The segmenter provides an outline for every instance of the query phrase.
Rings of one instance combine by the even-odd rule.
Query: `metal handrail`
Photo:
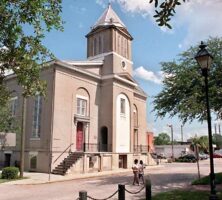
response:
[[[67,149],[71,147],[74,143],[72,143],[59,155],[53,163],[55,163],[67,150]]]

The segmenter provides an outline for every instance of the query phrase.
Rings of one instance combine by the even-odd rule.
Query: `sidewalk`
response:
[[[51,183],[55,182],[72,180],[77,179],[81,179],[97,177],[114,175],[126,173],[133,171],[130,169],[120,169],[111,171],[96,172],[81,174],[68,174],[64,176],[51,174],[44,173],[24,172],[24,175],[25,179],[12,181],[3,183],[1,184],[13,185],[17,185],[36,184],[40,184]],[[147,166],[146,169],[147,170],[149,171],[151,169],[160,167],[164,167],[164,165],[156,165],[154,166]]]

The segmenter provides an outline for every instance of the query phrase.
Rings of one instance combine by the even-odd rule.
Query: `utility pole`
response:
[[[25,96],[23,96],[23,100],[22,115],[22,120],[21,135],[21,143],[20,158],[20,178],[23,178],[24,169],[25,147],[25,140],[26,124],[26,111],[27,97]]]
[[[172,159],[174,159],[174,149],[173,136],[173,125],[171,124],[169,125],[168,125],[171,129],[171,140],[172,154]]]
[[[181,140],[183,143],[183,125],[181,125]]]

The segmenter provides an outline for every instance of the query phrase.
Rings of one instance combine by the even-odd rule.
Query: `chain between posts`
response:
[[[94,198],[92,197],[87,195],[87,199],[88,198],[92,200],[107,200],[111,198],[119,192],[119,190],[116,190],[113,194],[106,198],[98,199],[99,198]],[[128,190],[125,188],[124,190],[130,194],[137,194],[141,192],[145,187],[143,186],[141,189],[135,192],[132,192]],[[79,200],[80,198],[79,197],[75,200]]]
[[[106,198],[100,199],[94,198],[90,196],[86,196],[90,199],[93,200],[107,200],[111,198],[118,193],[119,190],[116,190],[113,194]]]
[[[145,187],[143,186],[141,189],[136,192],[132,192],[128,190],[125,188],[125,191],[131,194],[137,194],[141,192]]]

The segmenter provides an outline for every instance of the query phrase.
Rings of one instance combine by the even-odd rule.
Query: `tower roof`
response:
[[[110,3],[107,8],[100,17],[95,24],[94,23],[93,29],[97,28],[99,26],[113,25],[119,27],[126,28],[126,27],[122,21],[120,19],[113,9],[112,8]]]

